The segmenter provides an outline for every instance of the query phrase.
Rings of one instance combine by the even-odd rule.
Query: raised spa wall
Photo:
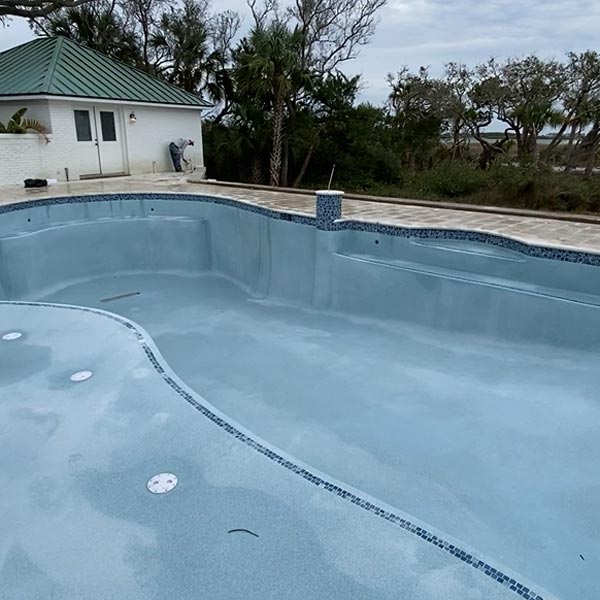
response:
[[[600,261],[598,256],[529,247],[521,243],[484,234],[433,230],[409,230],[340,220],[341,194],[323,193],[318,198],[317,217],[282,213],[227,199],[179,194],[99,196],[45,200],[3,207],[0,213],[0,300],[37,300],[63,287],[92,278],[125,273],[160,272],[192,276],[211,271],[236,281],[253,296],[386,321],[402,321],[452,332],[483,335],[494,339],[559,345],[576,348],[600,348]]]

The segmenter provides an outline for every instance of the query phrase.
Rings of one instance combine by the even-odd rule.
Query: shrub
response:
[[[452,199],[470,195],[480,191],[487,187],[489,176],[483,171],[475,168],[469,164],[463,163],[448,164],[440,165],[428,171],[423,172],[423,188],[438,195]]]

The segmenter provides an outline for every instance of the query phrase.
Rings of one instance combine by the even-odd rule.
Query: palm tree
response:
[[[270,185],[279,186],[282,163],[282,151],[286,110],[295,94],[300,90],[311,86],[311,74],[302,64],[302,47],[303,35],[299,29],[290,30],[282,21],[274,21],[266,25],[257,27],[252,30],[248,39],[243,41],[237,56],[238,65],[236,70],[237,92],[239,96],[259,104],[265,103],[270,109],[271,117]]]
[[[532,102],[517,107],[513,114],[515,121],[521,125],[522,131],[522,144],[520,148],[521,152],[519,156],[521,160],[531,158],[536,162],[539,156],[538,136],[545,127],[559,127],[562,123],[562,113],[554,107],[552,102],[541,102],[536,104]]]
[[[32,26],[37,35],[59,36],[66,37],[94,50],[101,52],[112,58],[133,65],[142,65],[140,50],[133,31],[128,29],[121,16],[117,11],[115,3],[97,2],[92,2],[86,4],[56,11],[49,16],[32,22]]]
[[[170,82],[192,93],[201,94],[206,91],[212,100],[213,76],[219,65],[218,52],[210,48],[210,34],[208,24],[207,6],[194,0],[184,0],[181,8],[162,14],[158,30],[151,37],[150,44],[157,53],[156,71],[158,75],[162,76]]]

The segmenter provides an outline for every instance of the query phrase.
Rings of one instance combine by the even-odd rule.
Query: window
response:
[[[114,112],[108,112],[100,111],[100,116],[102,136],[102,140],[106,142],[112,141],[116,141],[116,132],[115,127]]]
[[[74,112],[75,122],[77,141],[91,141],[92,137],[90,117],[89,111],[85,110],[75,110]]]

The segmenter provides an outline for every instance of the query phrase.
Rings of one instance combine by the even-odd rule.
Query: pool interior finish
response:
[[[142,326],[176,375],[227,417],[298,460],[401,511],[547,590],[544,598],[594,599],[600,595],[599,428],[600,269],[596,267],[527,257],[506,249],[464,241],[403,239],[356,231],[325,232],[216,204],[144,199],[32,208],[0,216],[0,299],[71,304],[111,311]],[[8,401],[13,453],[4,454],[34,472],[14,500],[40,495],[38,520],[58,493],[39,461],[49,447],[61,478],[71,476],[73,455],[92,456],[96,465],[76,486],[98,515],[133,526],[121,539],[131,598],[154,598],[138,573],[142,559],[126,545],[134,535],[157,563],[173,560],[166,572],[189,577],[179,590],[198,593],[192,557],[177,558],[184,546],[200,563],[213,552],[229,565],[212,558],[201,581],[211,580],[211,597],[229,597],[213,580],[235,573],[252,571],[247,597],[491,598],[506,592],[503,586],[455,578],[445,565],[431,568],[417,537],[420,567],[399,533],[360,517],[296,491],[298,505],[307,496],[311,514],[286,516],[269,500],[275,486],[288,503],[287,476],[258,455],[248,459],[262,474],[263,495],[247,495],[248,475],[237,492],[203,486],[204,472],[236,453],[234,440],[214,442],[208,451],[199,432],[208,426],[177,399],[161,400],[161,387],[149,376],[135,378],[144,361],[101,318],[41,307],[20,307],[16,320],[7,319],[8,306],[0,306],[1,328],[45,331],[48,339],[17,357],[13,349],[27,347],[32,338],[0,345],[10,369],[0,367],[0,383],[20,390]],[[355,536],[352,561],[368,560],[377,527],[381,565],[357,582],[346,564],[343,578],[320,553],[340,554],[333,534],[325,544],[301,533],[329,513],[345,515],[336,536]],[[280,531],[281,545],[244,557],[252,537],[223,541],[204,527],[241,528],[258,506],[261,528],[277,528],[286,519],[293,524]],[[165,471],[176,473],[182,483],[160,499],[169,515],[154,516],[162,527],[173,517],[183,547],[173,537],[167,550],[152,537],[154,498],[144,489],[148,476]],[[30,580],[47,592],[36,554],[21,542],[5,547],[4,568],[11,575],[37,569]],[[262,571],[286,550],[296,557],[304,575]],[[177,415],[177,428],[150,440],[145,429],[161,414]],[[95,375],[74,390],[56,374],[72,367],[72,373],[89,367]],[[68,522],[73,536],[81,535],[78,518],[57,501],[63,525]],[[79,445],[76,453],[51,449],[71,434]],[[229,526],[223,521],[226,503],[245,516]],[[269,578],[299,586],[294,592],[264,585]],[[21,526],[20,536],[37,538],[34,526]],[[305,589],[304,577],[316,579],[325,587]],[[235,559],[222,544],[240,544]],[[445,576],[422,589],[414,582],[439,577]],[[191,540],[185,529],[192,526],[204,532]],[[128,440],[123,427],[141,428]],[[33,441],[38,427],[49,439]],[[84,445],[85,426],[95,434]],[[48,381],[53,408],[46,407]],[[184,518],[178,503],[188,503]],[[105,367],[99,382],[97,363]]]
[[[0,499],[0,599],[5,600],[157,600],[167,598],[303,600],[309,598],[413,598],[420,600],[452,598],[506,600],[514,594],[487,576],[421,539],[295,475],[242,443],[201,415],[171,388],[153,366],[134,330],[105,317],[68,308],[0,305],[0,330],[16,323],[23,327],[23,337],[0,346],[2,400],[0,408],[4,486]],[[164,495],[151,494],[145,486],[160,472],[173,472],[178,478],[177,488]],[[93,376],[84,382],[71,382],[72,370],[93,367]],[[157,357],[157,350],[144,332],[145,344]],[[176,377],[164,362],[165,376]]]

